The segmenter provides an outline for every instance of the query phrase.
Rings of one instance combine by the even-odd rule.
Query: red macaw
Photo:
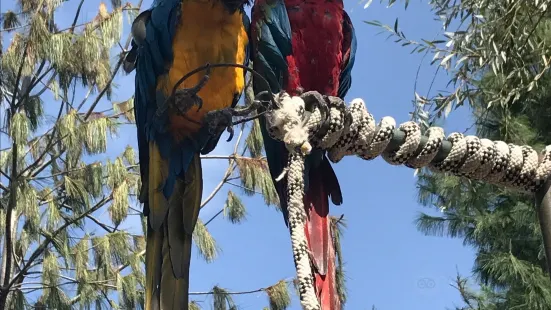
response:
[[[135,108],[142,187],[139,200],[145,204],[143,212],[147,220],[145,310],[160,309],[172,310],[188,309],[189,272],[191,255],[192,236],[198,216],[202,195],[202,172],[200,154],[210,153],[217,144],[221,134],[231,122],[231,114],[217,116],[216,110],[234,107],[242,94],[245,82],[245,71],[240,68],[213,68],[206,82],[203,72],[193,75],[173,91],[174,85],[187,73],[207,63],[230,63],[247,64],[249,57],[249,19],[243,9],[248,0],[155,0],[151,8],[141,13],[132,24],[133,39],[132,48],[125,58],[124,69],[128,72],[136,69],[135,88]]]
[[[292,95],[298,95],[303,91],[317,91],[325,95],[344,97],[351,86],[351,71],[355,60],[356,42],[354,28],[341,0],[256,0],[252,12],[252,22],[251,39],[253,46],[252,56],[254,69],[267,79],[273,94],[283,90]],[[342,204],[342,196],[338,180],[324,152],[320,150],[314,150],[307,158],[305,167],[306,183],[304,203],[308,216],[305,231],[312,257],[313,272],[315,276],[315,289],[323,310],[341,310],[341,302],[337,292],[335,269],[335,250],[333,244],[329,213],[329,196],[335,205]],[[272,139],[265,128],[265,120],[260,118],[267,159],[272,177],[278,178],[286,164],[287,151],[283,143]],[[279,196],[286,223],[288,225],[286,208],[285,181],[274,182]],[[255,93],[259,93],[263,84],[254,80]]]

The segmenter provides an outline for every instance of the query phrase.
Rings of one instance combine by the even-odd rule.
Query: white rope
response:
[[[288,184],[288,213],[294,261],[296,266],[297,280],[299,284],[298,290],[303,308],[307,310],[317,310],[321,309],[314,288],[314,281],[307,241],[304,230],[307,215],[303,206],[304,190],[304,155],[300,153],[294,153],[289,156],[289,167],[287,176]]]
[[[322,310],[314,288],[314,279],[307,240],[305,235],[306,211],[303,205],[304,191],[304,156],[310,152],[311,148],[308,142],[309,133],[302,120],[305,110],[304,101],[298,97],[291,97],[284,93],[280,96],[276,95],[275,100],[285,103],[283,107],[267,115],[267,122],[273,125],[267,127],[270,135],[285,142],[285,144],[290,152],[288,159],[288,166],[276,180],[287,177],[287,195],[288,219],[294,260],[296,269],[299,295],[303,310]]]
[[[314,281],[304,228],[306,213],[303,205],[304,189],[304,159],[313,147],[326,150],[330,160],[337,164],[344,156],[354,155],[366,160],[371,160],[381,155],[384,160],[393,165],[405,165],[412,168],[428,167],[434,171],[451,173],[456,175],[533,193],[551,176],[551,145],[546,147],[540,155],[529,146],[519,146],[499,141],[492,141],[455,132],[445,138],[443,129],[438,127],[430,127],[426,133],[427,143],[418,151],[421,141],[421,127],[413,122],[404,122],[397,128],[405,134],[404,142],[394,151],[386,150],[394,135],[396,123],[392,117],[384,117],[377,126],[373,117],[368,111],[362,99],[354,99],[348,108],[342,99],[335,97],[323,96],[316,92],[308,92],[294,98],[283,92],[274,97],[281,107],[266,114],[266,127],[273,138],[284,142],[290,153],[287,167],[277,179],[288,178],[287,196],[288,200],[289,224],[301,303],[305,310],[321,310],[320,305],[314,290]],[[452,143],[451,151],[441,161],[433,162],[439,152],[444,139]]]

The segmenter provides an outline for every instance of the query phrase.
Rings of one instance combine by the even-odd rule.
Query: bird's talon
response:
[[[227,132],[229,133],[229,137],[226,142],[230,142],[233,138],[234,134],[234,130],[232,125],[231,125],[227,127]]]
[[[230,135],[228,142],[232,139],[234,135],[233,122],[232,123],[233,117],[233,110],[229,108],[213,111],[207,113],[204,118],[204,123],[209,125],[208,129],[210,134],[214,136],[219,136],[223,131],[227,130]]]

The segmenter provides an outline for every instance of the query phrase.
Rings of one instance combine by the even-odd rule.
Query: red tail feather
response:
[[[316,292],[321,303],[322,310],[340,310],[341,306],[336,286],[335,261],[335,251],[332,240],[328,198],[320,169],[314,169],[310,171],[309,180],[309,189],[305,196],[304,203],[308,217],[305,231],[308,241],[314,265],[313,269],[315,277]]]

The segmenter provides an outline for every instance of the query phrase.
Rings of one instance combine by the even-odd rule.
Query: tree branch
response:
[[[31,255],[20,272],[14,277],[4,289],[9,290],[12,285],[21,277],[27,272],[31,265],[33,261],[37,259],[44,251],[49,245],[59,234],[70,226],[81,220],[90,214],[96,211],[102,207],[107,203],[113,199],[112,195],[104,198],[93,207],[88,210],[80,215],[68,221],[54,232],[48,236],[46,238]]]
[[[244,186],[237,184],[236,184],[232,182],[227,182],[227,184],[240,188],[247,191],[254,192],[256,194],[262,195],[262,193],[250,188],[248,188]]]
[[[257,289],[253,290],[243,291],[230,292],[226,292],[226,294],[231,295],[240,295],[251,294],[260,292],[264,292],[278,284],[274,284],[274,285]],[[214,291],[210,291],[208,292],[190,292],[189,295],[212,295],[216,293]],[[293,282],[293,280],[285,280],[286,283],[289,284]]]
[[[220,182],[214,189],[208,197],[201,203],[200,208],[202,208],[212,200],[221,189],[223,186],[228,180],[228,179],[232,174],[236,167],[235,160],[236,153],[243,134],[243,130],[241,130],[235,145],[233,155],[232,155],[228,157],[233,157],[230,161],[228,167],[228,168],[225,173],[224,176]]]
[[[10,181],[10,195],[5,218],[5,249],[2,263],[3,273],[3,283],[1,288],[0,286],[0,309],[5,309],[6,304],[9,291],[9,285],[11,274],[13,254],[12,225],[12,221],[13,211],[16,207],[17,202],[18,172],[17,173],[18,168],[17,164],[18,160],[18,144],[21,141],[15,141],[15,138],[12,143],[12,163]],[[29,41],[26,41],[24,50],[14,85],[15,86],[10,107],[12,117],[16,112],[16,99],[23,68],[25,64],[27,53],[28,53]]]
[[[223,207],[220,211],[219,211],[208,220],[204,225],[206,226],[210,223],[221,214],[223,213],[224,209]]]
[[[464,281],[460,278],[459,274],[458,274],[455,281],[456,285],[450,284],[453,287],[458,290],[461,296],[462,300],[466,303],[469,308],[470,309],[474,310],[476,309],[472,303],[470,299],[469,295],[466,289]]]
[[[107,92],[108,88],[112,83],[117,73],[122,65],[124,61],[124,58],[122,54],[121,54],[120,58],[107,84],[106,85],[98,95],[88,110],[84,118],[85,122],[88,119],[100,100],[105,94]],[[129,34],[125,46],[125,50],[129,48],[132,38],[132,34]],[[139,10],[141,7],[143,0],[140,0],[136,7]]]
[[[11,179],[9,175],[1,169],[0,170],[0,174],[7,178],[9,182],[10,180],[11,182]]]
[[[76,25],[76,22],[73,26],[65,28],[61,30],[59,30],[55,33],[60,33],[65,31],[69,31],[73,32],[76,28],[82,27],[92,23],[94,21],[91,21]],[[16,30],[25,28],[31,26],[31,24],[26,24],[18,26],[9,28],[0,29],[0,33],[5,32],[10,32]],[[139,8],[135,7],[126,7],[121,9],[123,10],[121,11],[128,11],[139,10]],[[80,13],[81,6],[80,4],[78,10]]]

